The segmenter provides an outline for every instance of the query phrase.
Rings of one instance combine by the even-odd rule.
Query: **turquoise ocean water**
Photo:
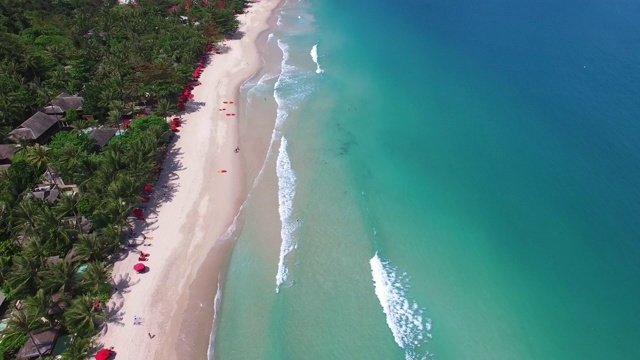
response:
[[[244,109],[253,126],[275,128],[266,140],[271,146],[245,209],[245,219],[226,275],[211,354],[218,359],[640,359],[640,161],[640,4],[630,1],[495,1],[437,0],[379,1],[289,0],[278,12],[278,25],[271,30],[265,50],[265,67],[243,87]],[[256,116],[258,101],[278,109],[272,116]]]

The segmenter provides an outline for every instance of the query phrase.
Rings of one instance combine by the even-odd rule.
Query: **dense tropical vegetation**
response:
[[[238,23],[235,16],[247,6],[248,0],[231,0],[185,4],[181,1],[159,0],[138,0],[136,5],[118,5],[117,0],[0,0],[0,135],[4,140],[6,134],[61,92],[81,95],[84,99],[82,112],[93,116],[97,125],[117,125],[126,113],[135,115],[144,106],[152,105],[156,115],[135,118],[124,134],[114,137],[102,151],[96,151],[86,133],[81,130],[90,124],[73,109],[65,113],[66,120],[75,130],[59,132],[47,145],[20,143],[8,169],[0,172],[0,280],[2,290],[11,301],[11,315],[0,344],[0,359],[11,359],[27,340],[30,330],[56,325],[73,336],[63,357],[67,359],[84,359],[96,333],[108,316],[95,304],[104,304],[112,294],[110,266],[123,248],[128,227],[127,218],[140,201],[143,186],[154,182],[171,137],[170,125],[163,119],[174,111],[176,99],[188,81],[206,45],[219,40],[227,33],[237,30]],[[76,184],[77,192],[64,192],[53,202],[27,196],[36,184],[41,183],[44,175],[51,177],[54,173],[68,184]]]
[[[206,44],[218,40],[226,33],[237,30],[238,22],[234,14],[243,10],[249,0],[225,0],[224,7],[219,8],[219,2],[205,6],[193,1],[187,11],[182,0],[138,0],[136,5],[118,5],[117,0],[63,0],[51,1],[29,0],[0,0],[0,105],[0,135],[4,135],[61,92],[72,94],[80,92],[85,99],[84,112],[105,121],[114,122],[136,103],[166,100],[174,103],[193,71],[194,61],[199,58]]]
[[[62,326],[78,340],[90,346],[84,339],[92,337],[105,317],[104,313],[95,308],[96,301],[103,304],[111,297],[110,272],[114,254],[124,247],[123,240],[128,228],[126,218],[141,200],[141,188],[155,180],[157,165],[168,145],[171,137],[169,125],[162,117],[152,115],[136,119],[124,134],[113,139],[104,151],[96,153],[89,151],[91,142],[83,132],[60,132],[48,146],[31,146],[15,155],[13,165],[0,175],[0,206],[3,225],[0,229],[0,278],[3,282],[3,289],[10,299],[21,299],[22,309],[13,311],[0,348],[4,356],[9,356],[24,344],[26,332],[51,325]],[[55,203],[23,196],[32,188],[46,168],[54,169],[78,185],[78,194],[63,194]],[[81,219],[88,219],[91,224],[89,229],[82,225]]]

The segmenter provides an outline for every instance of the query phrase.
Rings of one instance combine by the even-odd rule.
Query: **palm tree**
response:
[[[124,201],[124,199],[107,197],[101,202],[99,206],[92,215],[92,220],[96,228],[105,228],[109,226],[113,226],[121,230],[126,224],[126,218],[133,209],[135,203]]]
[[[109,287],[110,275],[112,270],[111,265],[104,266],[104,263],[98,261],[94,261],[89,263],[85,271],[80,276],[80,283],[83,289],[90,294],[97,295],[102,292],[109,292]]]
[[[40,287],[51,294],[60,292],[63,293],[73,293],[74,288],[77,278],[76,269],[77,271],[77,266],[65,260],[61,262],[50,266],[41,271],[41,283]]]
[[[82,296],[72,301],[70,308],[64,313],[64,319],[67,327],[71,333],[75,333],[81,336],[94,334],[101,324],[102,323],[107,320],[107,316],[102,312],[94,308],[94,299],[88,296]]]
[[[51,305],[50,296],[46,295],[44,289],[39,289],[34,296],[29,296],[24,299],[23,303],[26,308],[26,312],[33,318],[40,319],[45,318],[50,324],[52,320],[49,313],[50,313]]]
[[[36,259],[40,263],[48,256],[50,251],[47,248],[44,243],[43,240],[38,237],[30,237],[27,243],[23,246],[22,250],[22,254],[27,257],[32,259]]]
[[[27,149],[26,156],[26,160],[33,165],[40,169],[46,166],[49,160],[48,148],[37,143]]]
[[[59,64],[62,59],[64,55],[63,49],[59,46],[55,45],[50,45],[52,46],[47,46],[46,49],[47,54],[57,61]]]
[[[14,140],[16,143],[15,154],[25,152],[26,154],[27,149],[31,146],[31,142],[29,139],[23,138],[18,138]]]
[[[13,339],[20,338],[23,344],[25,339],[24,340],[23,336],[33,330],[41,326],[40,318],[33,315],[25,310],[20,310],[11,312],[7,327],[3,332],[4,336],[2,340],[3,346],[5,342],[12,342]]]
[[[5,96],[0,99],[0,122],[8,124],[14,123],[12,122],[19,117],[22,109],[20,109],[19,105],[15,101],[11,101],[11,96]]]
[[[72,340],[68,342],[65,350],[62,354],[62,360],[85,360],[87,357],[87,351],[91,348],[92,344],[91,338],[78,336],[73,336]]]
[[[71,236],[74,230],[61,222],[62,218],[59,214],[56,213],[52,207],[45,205],[40,210],[36,218],[37,220],[37,229],[40,236],[48,246],[54,249],[54,252],[66,252],[71,241]]]
[[[24,255],[18,255],[13,258],[13,265],[6,279],[6,284],[9,289],[12,296],[15,297],[20,298],[26,295],[35,293],[38,279],[38,274],[37,269],[41,264],[39,260],[23,256]]]
[[[52,182],[55,184],[55,181],[53,175],[50,170],[47,166],[50,160],[48,148],[37,143],[27,148],[25,157],[27,161],[41,171],[44,167]]]
[[[35,78],[36,74],[36,68],[37,70],[39,64],[37,59],[34,55],[29,53],[25,53],[22,57],[22,62],[21,66],[24,71],[31,75],[31,78]]]
[[[83,118],[81,118],[72,123],[72,127],[73,126],[75,131],[80,131],[87,128],[92,125],[88,122],[90,121]]]
[[[58,216],[63,217],[71,215],[76,216],[77,214],[77,207],[79,196],[76,192],[76,194],[64,194],[60,197],[56,203],[54,208]]]
[[[107,124],[114,127],[118,126],[119,122],[123,115],[122,111],[118,110],[109,110],[107,114]]]
[[[13,210],[12,219],[14,233],[18,234],[23,233],[28,235],[34,233],[37,226],[38,218],[38,214],[43,204],[33,199],[26,199],[18,204]]]
[[[126,201],[135,203],[139,200],[138,193],[140,187],[139,183],[130,176],[123,174],[118,174],[114,180],[114,181],[110,183],[106,189],[110,196],[114,198],[120,198]]]
[[[169,101],[168,100],[163,98],[159,100],[156,106],[155,113],[160,116],[166,119],[166,117],[178,111],[178,110],[174,103]]]
[[[104,255],[103,250],[100,243],[97,239],[95,232],[91,234],[83,234],[79,235],[77,241],[74,245],[74,254],[86,259],[100,260],[104,259]]]

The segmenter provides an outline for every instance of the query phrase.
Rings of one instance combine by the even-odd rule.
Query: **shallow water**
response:
[[[216,359],[350,358],[531,359],[636,358],[639,316],[634,306],[638,303],[640,189],[639,103],[640,55],[639,26],[634,17],[640,5],[627,2],[515,2],[425,1],[411,0],[407,3],[303,0],[286,2],[267,45],[265,68],[242,89],[248,109],[262,99],[276,103],[279,111],[257,126],[270,127],[261,142],[272,144],[261,177],[248,203],[243,230],[236,244],[224,288],[214,349]],[[295,194],[281,202],[285,190],[278,165],[284,136]],[[278,269],[287,272],[276,293]]]

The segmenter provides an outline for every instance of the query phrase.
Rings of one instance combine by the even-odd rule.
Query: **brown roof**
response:
[[[89,135],[88,138],[93,139],[96,146],[101,149],[105,146],[116,133],[118,129],[112,128],[101,128],[93,130]]]
[[[55,189],[51,189],[53,190],[37,191],[31,192],[26,195],[28,197],[33,197],[37,198],[41,200],[45,200],[51,203],[55,202],[58,198],[59,194],[59,190]]]
[[[52,100],[48,105],[43,108],[45,113],[50,114],[61,114],[70,109],[81,110],[83,103],[83,98],[79,96],[66,94],[67,93],[61,93],[58,97]]]
[[[2,160],[11,160],[13,156],[15,148],[15,145],[11,144],[0,144],[0,162],[2,162]]]
[[[44,328],[35,330],[29,333],[27,340],[21,349],[17,352],[17,359],[28,359],[35,358],[41,355],[49,355],[53,351],[60,329],[55,327],[48,328]]]
[[[35,114],[25,121],[15,129],[8,134],[14,137],[35,140],[45,133],[48,130],[57,123],[58,119],[54,116],[46,114],[42,112],[36,112]]]

